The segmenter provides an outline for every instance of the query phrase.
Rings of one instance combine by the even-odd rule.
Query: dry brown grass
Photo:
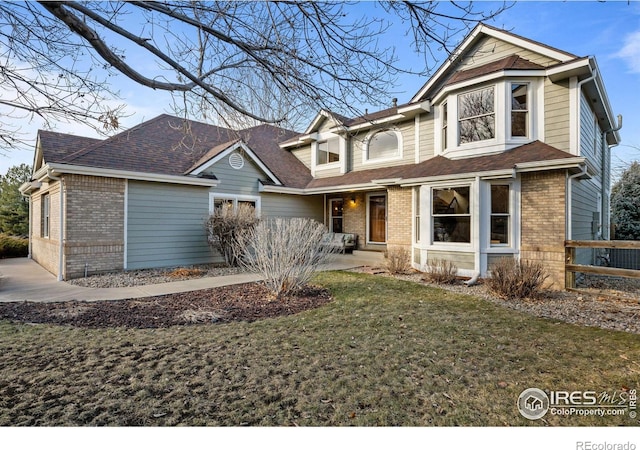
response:
[[[320,274],[315,281],[333,291],[335,302],[297,315],[248,323],[181,326],[164,329],[84,329],[55,326],[0,323],[0,425],[45,426],[75,425],[196,426],[281,425],[322,426],[464,426],[543,425],[586,426],[640,425],[627,417],[563,417],[548,415],[544,420],[530,421],[520,416],[516,408],[517,396],[526,388],[610,391],[637,385],[640,367],[640,335],[576,326],[523,314],[478,299],[389,278],[341,272]]]

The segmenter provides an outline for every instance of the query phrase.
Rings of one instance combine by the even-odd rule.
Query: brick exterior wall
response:
[[[32,219],[31,236],[31,258],[54,275],[58,275],[59,265],[60,235],[60,181],[44,183],[41,188],[31,196]],[[42,208],[43,203],[42,198],[45,194],[50,196],[50,216],[49,236],[45,238],[43,229]]]
[[[411,253],[412,235],[412,188],[404,188],[397,186],[388,187],[387,200],[387,250],[391,250],[395,248],[403,248]]]
[[[564,244],[566,232],[565,224],[566,220],[565,200],[566,196],[566,175],[564,171],[550,171],[552,172],[523,174],[521,186],[522,212],[521,223],[521,259],[541,262],[549,275],[548,283],[555,289],[565,289],[565,278],[564,263],[565,253]]]
[[[354,193],[354,194],[344,196],[343,225],[344,231],[348,233],[354,233],[358,235],[358,249],[364,248],[366,244],[366,197],[364,193]],[[351,203],[351,198],[355,198],[355,204]]]
[[[86,266],[89,273],[95,273],[124,269],[124,208],[125,180],[121,179],[76,175],[67,175],[65,179],[66,196],[65,259],[65,279],[84,276]]]
[[[64,175],[64,241],[63,280],[84,276],[86,263],[89,273],[123,270],[124,256],[124,202],[125,180],[120,179],[75,175]],[[60,180],[47,184],[43,184],[42,188],[31,196],[32,217],[31,254],[33,259],[50,272],[57,276],[59,271],[60,239]],[[43,237],[42,202],[42,195],[50,194],[50,228],[49,237]]]

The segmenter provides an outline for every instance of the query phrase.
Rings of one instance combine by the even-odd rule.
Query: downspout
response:
[[[621,114],[618,114],[617,119],[617,125],[614,129],[613,127],[607,130],[602,133],[601,154],[601,169],[602,173],[601,178],[601,190],[603,195],[601,195],[601,212],[602,216],[601,231],[601,239],[610,238],[610,230],[608,225],[610,220],[610,211],[608,207],[609,205],[609,199],[604,194],[608,192],[610,186],[605,186],[605,176],[606,150],[610,152],[612,148],[618,145],[617,143],[608,147],[606,140],[606,135],[609,133],[613,133],[618,131],[622,128],[623,118]],[[605,211],[607,211],[607,228],[608,232],[606,237],[603,233],[605,229]],[[611,170],[609,165],[609,175]]]
[[[64,259],[64,179],[60,177],[53,176],[52,169],[47,169],[47,176],[52,180],[60,182],[60,224],[59,247],[59,263],[57,279],[59,281],[63,281]]]

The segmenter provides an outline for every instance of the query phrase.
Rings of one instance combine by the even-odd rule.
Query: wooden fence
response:
[[[571,240],[565,242],[565,281],[566,289],[572,290],[576,290],[576,279],[575,274],[579,273],[632,278],[640,278],[640,270],[629,269],[595,265],[576,264],[576,249],[580,248],[599,249],[634,249],[640,252],[640,241],[605,241],[601,240],[595,241],[577,241]]]

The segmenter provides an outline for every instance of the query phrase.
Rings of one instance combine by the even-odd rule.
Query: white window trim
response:
[[[486,205],[480,213],[481,215],[479,224],[480,228],[481,252],[488,254],[513,254],[519,252],[520,228],[520,180],[509,179],[511,180],[483,180],[481,183],[481,191],[480,204]],[[491,234],[491,185],[509,185],[510,192],[509,193],[509,244],[491,244],[490,234]]]
[[[51,194],[48,192],[41,195],[41,213],[42,217],[41,222],[41,237],[44,238],[49,239],[51,234]]]
[[[507,109],[505,114],[506,126],[506,133],[509,141],[517,141],[530,142],[533,129],[532,124],[532,111],[533,91],[531,82],[527,81],[513,80],[508,80],[506,84],[507,88],[506,103]],[[527,131],[526,136],[512,136],[512,100],[511,102],[512,87],[514,84],[527,86],[527,111],[526,109],[527,117]]]
[[[488,185],[488,192],[487,213],[488,219],[486,237],[488,245],[491,249],[502,248],[513,248],[514,232],[513,234],[514,225],[513,212],[515,207],[514,202],[513,184],[509,182],[490,182]],[[493,216],[493,213],[491,209],[492,202],[491,193],[491,187],[496,185],[508,186],[509,190],[509,210],[508,214],[498,214],[496,215],[508,216],[507,243],[491,243],[491,220]]]
[[[216,200],[221,200],[232,201],[234,209],[238,207],[238,202],[247,201],[254,202],[256,206],[255,205],[256,216],[260,218],[261,212],[261,196],[243,195],[224,194],[220,193],[210,192],[209,195],[209,213],[213,214],[215,209],[214,205]]]
[[[432,250],[440,250],[464,252],[472,252],[477,238],[476,233],[476,224],[478,219],[473,215],[478,213],[475,204],[477,183],[461,181],[463,182],[453,182],[428,185],[427,195],[423,197],[421,201],[423,209],[426,207],[427,214],[422,214],[426,219],[426,229],[424,232],[428,233],[427,239],[425,239],[427,246],[426,248]],[[455,188],[460,187],[470,187],[469,197],[470,205],[469,209],[470,225],[470,243],[434,241],[433,237],[433,228],[434,224],[433,215],[433,191],[438,189]],[[424,190],[421,194],[425,194]]]
[[[316,176],[316,172],[320,172],[326,170],[331,170],[340,169],[340,173],[342,174],[346,173],[346,140],[343,136],[330,132],[324,132],[322,133],[318,133],[313,137],[314,141],[311,145],[311,168],[312,176]],[[320,143],[330,140],[331,139],[338,139],[339,147],[339,161],[325,164],[317,164],[318,151],[318,147]]]
[[[369,133],[365,138],[362,148],[362,165],[377,164],[387,162],[402,160],[404,155],[403,148],[403,136],[401,131],[396,127],[391,127],[387,128],[379,129]],[[398,142],[398,154],[392,157],[378,158],[371,159],[368,157],[369,149],[369,144],[372,138],[379,132],[391,131],[396,135]]]

